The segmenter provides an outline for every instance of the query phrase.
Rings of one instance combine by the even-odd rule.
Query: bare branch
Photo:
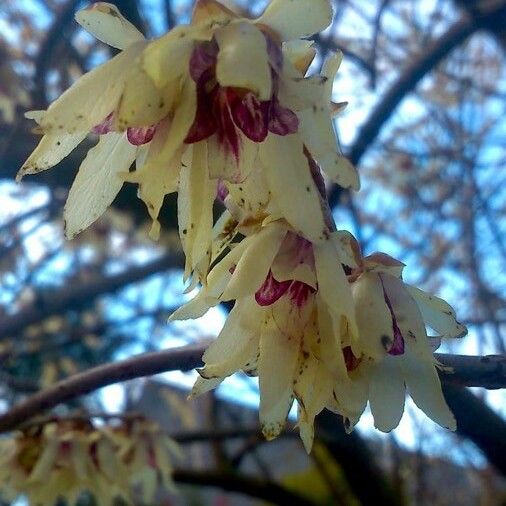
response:
[[[27,326],[41,321],[50,316],[64,312],[89,302],[98,296],[116,291],[132,283],[141,281],[153,274],[182,265],[182,254],[173,252],[165,255],[147,264],[137,267],[129,268],[124,272],[109,277],[100,276],[93,280],[85,283],[73,286],[65,286],[61,290],[48,292],[47,294],[41,294],[33,305],[8,317],[4,318],[0,325],[0,338],[16,334]]]
[[[434,68],[457,47],[476,31],[495,21],[500,17],[506,15],[506,8],[503,2],[494,2],[485,6],[473,17],[466,15],[452,26],[447,32],[423,49],[419,57],[414,59],[401,74],[384,95],[379,99],[378,104],[360,130],[355,141],[347,155],[353,164],[357,165],[366,151],[373,143],[392,114],[408,93],[412,91],[424,76]],[[341,192],[337,186],[328,197],[331,208],[336,205]]]
[[[166,350],[139,355],[132,358],[95,367],[56,383],[52,386],[31,396],[0,417],[0,432],[10,430],[35,415],[52,408],[59,404],[89,393],[108,385],[132,379],[156,374],[173,370],[188,370],[201,365],[201,358],[206,345],[198,345]]]
[[[174,370],[188,370],[202,365],[201,358],[208,343],[201,344],[143,354],[124,360],[95,367],[56,383],[52,386],[29,397],[0,417],[0,432],[10,431],[37,414],[82,395],[87,394],[105,386],[128,380]],[[456,368],[453,372],[441,370],[441,375],[444,381],[467,386],[483,386],[493,388],[506,387],[506,357],[480,357],[436,354],[436,358],[446,366]]]

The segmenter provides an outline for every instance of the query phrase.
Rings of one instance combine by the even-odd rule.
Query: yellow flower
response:
[[[114,497],[121,495],[127,484],[123,479],[125,475],[120,472],[120,462],[115,457],[111,443],[90,427],[84,424],[66,423],[48,423],[43,429],[38,428],[30,429],[25,433],[20,433],[12,440],[5,441],[3,445],[8,447],[8,452],[1,454],[0,486],[6,489],[9,497],[13,498],[19,494],[25,494],[32,505],[48,506],[56,503],[59,498],[63,498],[71,504],[75,504],[80,494],[85,491],[92,491],[100,504],[112,504]]]
[[[179,452],[177,445],[153,423],[142,419],[124,421],[122,425],[106,427],[94,427],[90,422],[75,420],[52,421],[43,427],[35,426],[19,433],[12,439],[0,440],[0,488],[9,500],[14,500],[18,495],[25,494],[32,506],[49,506],[64,498],[72,506],[86,490],[95,496],[97,504],[105,506],[115,504],[115,498],[121,498],[130,505],[134,498],[134,487],[141,486],[144,502],[152,503],[156,491],[161,487],[173,490],[171,457]]]
[[[143,419],[139,419],[131,421],[126,421],[122,426],[105,428],[104,431],[114,443],[116,448],[116,455],[120,462],[131,487],[141,487],[143,503],[153,503],[157,491],[162,487],[167,490],[174,492],[175,486],[172,477],[173,468],[172,461],[174,457],[181,458],[181,452],[176,443],[162,431],[156,423]]]
[[[197,395],[217,386],[224,378],[239,370],[259,376],[260,396],[260,419],[263,431],[268,440],[276,437],[282,429],[295,396],[299,406],[299,424],[302,439],[309,452],[313,439],[313,422],[316,415],[336,396],[346,406],[348,393],[348,380],[342,348],[350,345],[358,337],[351,292],[342,264],[349,261],[350,255],[345,251],[349,242],[348,233],[334,233],[325,241],[314,244],[297,234],[283,220],[269,223],[239,243],[210,271],[207,284],[194,299],[176,311],[171,318],[180,319],[199,317],[220,301],[237,300],[219,336],[204,354],[205,367],[199,371],[201,377],[194,386],[193,395]]]
[[[141,33],[123,17],[114,5],[103,3],[98,3],[77,13],[75,18],[83,27],[102,41],[122,50],[118,55],[81,77],[65,93],[49,106],[48,111],[34,111],[27,113],[27,117],[35,120],[44,136],[18,173],[18,181],[26,174],[37,173],[53,167],[65,157],[93,131],[101,135],[98,144],[89,151],[80,168],[69,194],[64,213],[67,237],[71,238],[94,222],[112,202],[124,183],[117,174],[128,169],[134,161],[144,150],[137,147],[150,140],[151,132],[145,129],[133,128],[123,132],[115,125],[115,119],[123,104],[130,106],[132,89],[127,83],[134,83],[139,92],[142,84],[143,90],[149,95],[151,85],[153,94],[158,92],[148,78],[142,79],[142,69],[134,63],[147,43]],[[138,126],[152,126],[160,119],[158,115],[143,118],[147,123]]]
[[[403,413],[406,389],[417,406],[433,420],[444,427],[455,430],[455,420],[444,399],[436,369],[437,365],[432,348],[437,347],[441,337],[460,337],[466,333],[466,328],[456,320],[454,311],[445,301],[404,283],[401,278],[403,264],[385,254],[377,253],[359,260],[359,267],[351,274],[353,299],[356,307],[359,340],[344,350],[348,368],[352,381],[355,406],[351,409],[336,404],[334,408],[347,417],[351,427],[357,422],[368,400],[369,401],[376,428],[388,432],[397,426]],[[426,331],[426,325],[439,334],[429,339]]]
[[[178,191],[179,231],[186,257],[185,278],[195,271],[197,280],[204,282],[208,269],[213,220],[212,210],[219,180],[234,184],[245,182],[255,170],[264,172],[265,185],[278,212],[303,236],[313,241],[322,240],[329,231],[320,203],[321,197],[311,175],[311,164],[318,163],[331,179],[343,186],[359,189],[357,172],[340,154],[333,132],[331,97],[333,80],[341,59],[340,54],[329,58],[321,75],[305,76],[315,53],[310,42],[299,40],[328,26],[333,15],[329,0],[273,0],[258,19],[241,18],[214,0],[199,0],[195,6],[191,24],[177,27],[157,40],[149,42],[111,4],[98,3],[77,13],[76,20],[87,30],[101,40],[124,51],[111,60],[83,76],[45,111],[35,111],[29,114],[45,135],[20,172],[18,177],[53,167],[91,132],[101,135],[97,146],[90,150],[74,182],[64,211],[67,237],[71,238],[96,220],[112,202],[125,181],[139,184],[139,196],[146,204],[153,223],[150,235],[156,239],[160,231],[158,216],[166,195]],[[135,172],[127,171],[135,160]],[[286,192],[287,184],[293,188],[292,193]]]

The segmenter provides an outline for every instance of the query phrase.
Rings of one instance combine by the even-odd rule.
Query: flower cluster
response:
[[[261,425],[266,438],[275,438],[282,429],[294,399],[298,404],[300,434],[308,451],[312,447],[314,417],[325,407],[341,414],[351,430],[369,401],[377,428],[387,431],[395,427],[402,416],[406,387],[417,405],[439,424],[453,429],[456,423],[443,398],[431,347],[438,338],[463,336],[465,328],[456,321],[454,311],[443,301],[402,282],[402,264],[383,253],[364,257],[352,235],[336,228],[326,200],[325,178],[350,190],[360,189],[357,170],[340,154],[333,130],[333,117],[344,105],[332,102],[332,87],[342,56],[330,54],[319,73],[308,74],[317,52],[305,38],[329,26],[333,14],[329,0],[273,0],[259,19],[244,19],[215,0],[197,0],[190,25],[180,25],[155,41],[147,41],[111,4],[97,3],[77,13],[76,20],[95,37],[121,50],[117,56],[82,77],[46,110],[29,113],[44,136],[18,175],[38,172],[55,165],[90,133],[99,136],[98,144],[88,152],[70,191],[64,212],[67,237],[72,237],[96,220],[109,206],[125,182],[135,183],[153,221],[151,236],[156,238],[161,230],[158,218],[166,194],[177,192],[179,232],[186,259],[185,278],[203,287],[196,297],[173,314],[171,318],[196,318],[221,301],[236,301],[221,333],[204,355],[205,365],[192,392],[196,395],[217,386],[224,378],[239,370],[259,377]],[[213,222],[213,205],[217,198],[227,207],[219,221]],[[429,339],[426,327],[439,334]]]
[[[142,500],[146,503],[152,502],[155,494],[160,487],[173,491],[171,457],[180,453],[175,443],[152,422],[139,419],[124,422],[120,425],[97,427],[86,421],[72,420],[53,421],[43,426],[32,426],[10,439],[0,440],[0,487],[8,500],[12,500],[19,495],[25,495],[32,505],[53,505],[60,499],[64,499],[70,504],[75,504],[80,495],[86,491],[92,492],[99,504],[112,505],[117,497],[129,504],[134,500],[134,487],[142,490]]]

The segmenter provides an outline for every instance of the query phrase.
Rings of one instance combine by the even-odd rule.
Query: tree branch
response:
[[[379,100],[377,105],[365,123],[360,129],[358,134],[347,155],[353,164],[358,165],[363,155],[376,139],[385,124],[402,101],[416,86],[425,75],[435,67],[457,47],[478,29],[497,22],[497,18],[506,15],[506,7],[503,1],[486,4],[473,16],[465,15],[450,28],[447,32],[423,49],[419,57],[414,59],[410,65],[406,68],[383,96]],[[339,187],[334,187],[329,196],[329,203],[332,209],[337,203],[341,192]]]
[[[504,420],[470,391],[452,383],[447,383],[443,387],[446,400],[457,420],[457,433],[473,442],[485,455],[489,462],[495,466],[506,477],[506,425]]]
[[[68,311],[89,302],[100,295],[114,292],[130,284],[144,280],[149,276],[183,264],[182,253],[174,252],[165,255],[147,264],[137,267],[130,267],[125,272],[107,277],[101,276],[91,281],[73,286],[65,286],[59,291],[49,291],[39,296],[34,304],[20,311],[9,317],[4,318],[0,325],[0,339],[16,334],[29,325],[37,323],[50,316]]]
[[[199,344],[138,355],[128,359],[95,367],[56,383],[52,386],[31,396],[4,414],[0,416],[0,432],[12,430],[35,415],[52,408],[60,404],[108,385],[128,380],[152,375],[173,370],[188,370],[202,365],[201,358],[208,343]],[[460,384],[466,386],[483,386],[477,384],[478,377],[487,385],[494,385],[493,388],[506,387],[506,358],[494,356],[488,357],[456,356],[436,354],[436,358],[445,365],[456,367],[454,372],[444,371],[440,373],[444,381]]]

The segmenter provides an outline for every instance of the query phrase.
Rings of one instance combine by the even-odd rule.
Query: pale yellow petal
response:
[[[263,309],[255,302],[254,297],[250,296],[237,301],[229,315],[222,330],[217,338],[204,353],[203,360],[206,365],[200,372],[201,376],[208,379],[225,377],[245,367],[250,357],[257,354],[262,323]]]
[[[179,82],[169,84],[163,88],[157,88],[150,77],[145,72],[138,61],[132,63],[132,67],[127,80],[126,79],[124,90],[120,98],[115,117],[117,128],[122,131],[129,127],[134,127],[151,126],[156,124],[166,116],[172,110],[175,101],[180,92]]]
[[[216,0],[196,0],[192,15],[192,24],[197,25],[202,25],[204,24],[209,26],[210,24],[218,26],[227,24],[232,20],[238,17],[234,12]]]
[[[113,47],[120,49],[124,49],[134,43],[144,39],[142,33],[120,13],[119,9],[115,5],[105,2],[97,2],[84,9],[78,11],[75,16],[76,21],[88,32],[101,41]]]
[[[170,163],[178,149],[182,146],[195,117],[197,104],[196,103],[196,87],[193,80],[187,79],[184,83],[180,96],[178,100],[179,105],[175,110],[166,139],[157,156],[156,163]],[[146,167],[150,166],[152,162],[147,162]]]
[[[216,31],[215,37],[219,47],[216,68],[216,77],[221,86],[242,88],[253,91],[261,100],[270,100],[272,92],[272,83],[266,39],[262,32],[252,24],[247,22],[237,22]]]
[[[40,121],[40,125],[45,133],[66,133],[89,132],[92,128],[100,123],[114,110],[123,91],[125,82],[128,77],[131,63],[141,52],[145,46],[146,42],[139,42],[132,45],[115,57],[84,75],[80,78],[54,102],[50,106]]]
[[[350,338],[352,342],[357,340],[358,336],[357,324],[355,314],[355,308],[350,287],[339,258],[331,240],[313,246],[314,250],[315,264],[319,289],[318,293],[321,298],[326,304],[333,322],[334,335],[341,340]]]
[[[257,23],[263,24],[274,30],[281,38],[284,41],[306,37],[323,30],[332,22],[332,9],[329,0],[272,0],[261,17],[257,19]]]
[[[313,61],[317,53],[313,41],[299,39],[290,41],[284,42],[282,48],[284,57],[288,59],[300,74],[301,76],[305,75],[309,67]]]
[[[160,226],[158,220],[159,213],[163,205],[165,196],[169,194],[177,191],[181,166],[181,150],[176,151],[173,159],[168,163],[164,162],[158,163],[158,155],[168,133],[170,128],[170,123],[166,121],[160,124],[157,129],[153,140],[146,146],[141,146],[137,148],[138,153],[142,150],[143,154],[142,158],[139,163],[139,153],[137,155],[136,164],[137,170],[133,172],[124,173],[120,175],[124,181],[139,184],[138,196],[145,204],[153,221],[153,225],[150,231],[150,237],[156,241],[159,237]]]
[[[423,319],[425,323],[439,334],[443,338],[456,338],[463,337],[467,332],[467,328],[462,324],[457,321],[455,312],[451,306],[444,300],[428,293],[413,286],[405,285],[407,289],[416,302],[422,314]]]
[[[207,144],[204,140],[192,145],[192,160],[190,165],[181,168],[178,196],[178,218],[180,238],[186,255],[185,277],[189,276],[201,259],[210,255],[213,220],[213,204],[216,193],[217,182],[209,180],[207,164]]]
[[[251,237],[251,242],[238,262],[233,274],[231,280],[223,294],[223,300],[237,299],[245,296],[254,294],[261,286],[266,279],[273,261],[280,247],[286,232],[286,228],[280,224],[274,223],[264,228],[259,232]]]
[[[127,141],[125,134],[110,133],[100,137],[99,143],[89,151],[80,168],[72,186],[64,209],[65,231],[67,238],[71,239],[98,219],[113,201],[122,186],[123,182],[117,173],[127,171],[135,159],[136,148]]]
[[[383,289],[381,282],[377,274],[373,273],[364,273],[351,286],[354,302],[356,309],[356,316],[359,334],[359,350],[368,356],[378,359],[384,357],[394,341],[393,324],[391,313],[385,301]]]
[[[405,396],[405,390],[404,377],[400,367],[402,357],[394,356],[385,356],[384,359],[372,365],[371,377],[369,387],[369,400],[375,427],[384,432],[389,432],[398,426],[404,410]]]
[[[19,181],[27,174],[35,174],[51,168],[58,163],[69,154],[86,138],[87,132],[79,132],[75,134],[53,133],[44,135],[35,149],[23,165],[15,178]]]
[[[144,69],[154,82],[158,88],[163,88],[170,82],[174,82],[189,75],[189,63],[195,40],[206,40],[209,36],[201,36],[200,31],[187,25],[182,25],[174,28],[165,35],[158,39],[149,43],[142,55],[142,64]]]
[[[271,133],[260,146],[259,155],[272,196],[272,200],[281,213],[297,232],[313,242],[322,241],[328,234],[328,228],[325,222],[320,200],[320,196],[310,172],[308,161],[303,151],[303,146],[298,134],[279,136]]]
[[[284,322],[267,317],[261,332],[260,343],[260,355],[258,363],[258,368],[260,395],[260,421],[264,436],[269,440],[278,436],[285,424],[287,415],[293,400],[293,382],[295,377],[300,343],[300,336],[292,336],[280,331],[280,327]]]
[[[444,399],[439,378],[436,371],[434,358],[430,349],[421,313],[416,303],[401,280],[388,274],[382,274],[382,279],[396,316],[398,325],[404,338],[405,352],[400,363],[408,390],[416,405],[437,423],[451,430],[455,430],[456,422]]]

